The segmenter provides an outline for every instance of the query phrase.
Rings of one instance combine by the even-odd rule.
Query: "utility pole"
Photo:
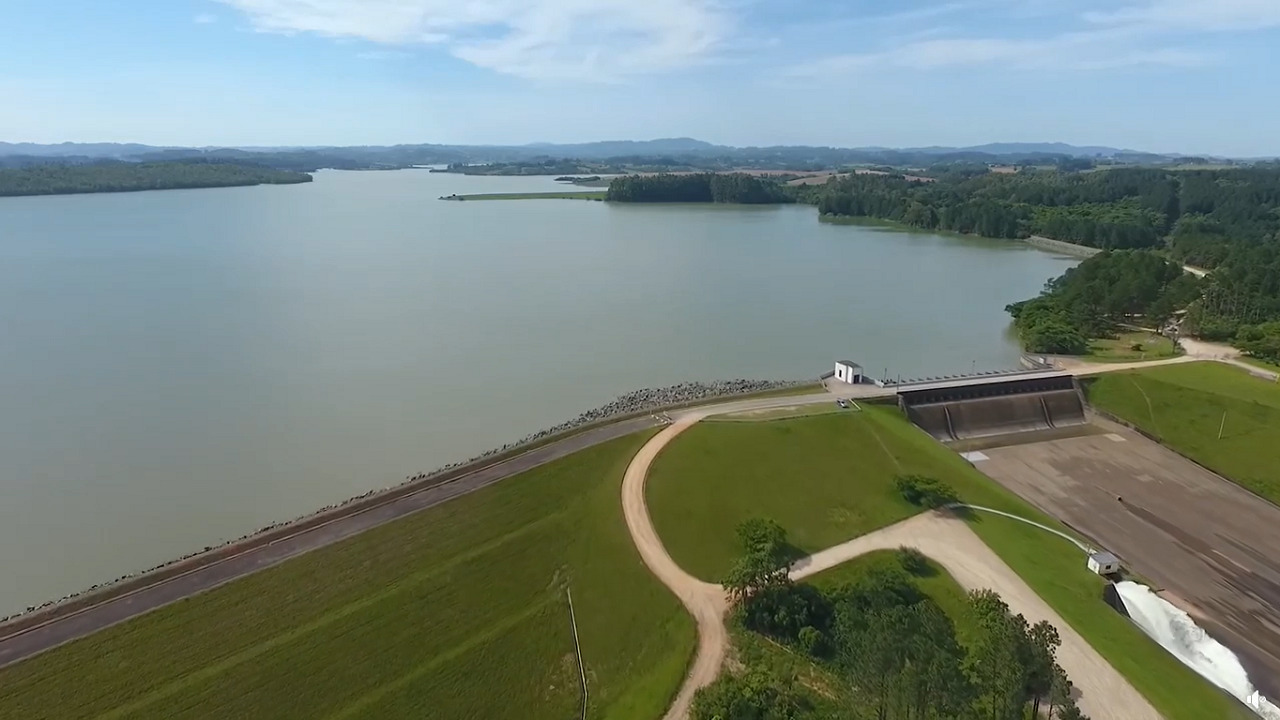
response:
[[[1223,433],[1225,426],[1225,421],[1227,413],[1224,411],[1220,425],[1218,436],[1218,440],[1222,440]]]

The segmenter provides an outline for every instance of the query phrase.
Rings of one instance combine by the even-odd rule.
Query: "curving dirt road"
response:
[[[1058,659],[1081,693],[1080,708],[1098,720],[1160,720],[1160,716],[1147,701],[961,521],[932,513],[921,515],[823,551],[797,562],[791,575],[800,579],[873,550],[912,546],[939,562],[967,589],[990,588],[1001,594],[1012,610],[1022,614],[1032,623],[1047,619],[1058,629],[1063,642]],[[726,656],[730,641],[723,621],[729,603],[722,587],[701,581],[681,569],[668,554],[655,529],[646,504],[644,488],[651,462],[671,440],[707,415],[761,409],[776,405],[778,400],[749,401],[687,411],[646,443],[628,465],[622,487],[622,501],[628,529],[645,564],[681,601],[697,623],[699,639],[697,654],[684,682],[663,720],[687,719],[695,691],[715,681]],[[796,398],[782,399],[786,404],[796,404]]]

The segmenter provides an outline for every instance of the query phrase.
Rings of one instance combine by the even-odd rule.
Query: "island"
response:
[[[136,163],[132,162],[103,162],[76,165],[50,164],[0,170],[0,197],[142,191],[147,190],[182,189],[304,183],[312,181],[312,176],[306,173],[248,164],[204,161],[181,161],[177,162]]]

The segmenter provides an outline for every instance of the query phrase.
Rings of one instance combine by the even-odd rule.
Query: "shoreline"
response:
[[[290,519],[276,522],[240,536],[179,556],[155,566],[105,581],[0,618],[0,642],[98,605],[160,584],[291,537],[489,468],[541,447],[601,427],[665,411],[730,398],[738,398],[818,385],[814,380],[756,380],[737,379],[703,382],[688,382],[657,388],[646,388],[626,393],[599,407],[585,411],[574,418],[467,459],[407,476],[402,483],[368,491]]]

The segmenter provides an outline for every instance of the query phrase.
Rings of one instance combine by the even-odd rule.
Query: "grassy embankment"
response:
[[[1177,345],[1170,339],[1155,333],[1140,331],[1124,331],[1114,337],[1091,339],[1089,343],[1089,352],[1081,358],[1095,362],[1127,362],[1164,359],[1179,356],[1181,352]]]
[[[786,527],[790,542],[809,553],[904,519],[918,510],[901,499],[891,481],[896,473],[921,473],[950,482],[965,501],[999,509],[1058,528],[1062,526],[995,483],[903,419],[894,408],[864,406],[864,412],[761,423],[718,423],[697,425],[675,440],[655,462],[647,490],[654,523],[673,559],[693,574],[712,581],[722,577],[737,552],[735,525],[752,516],[768,516]],[[1210,686],[1104,604],[1101,598],[1103,581],[1088,571],[1079,550],[1065,540],[1013,520],[976,513],[970,522],[973,530],[1016,572],[1170,720],[1248,717],[1236,702]]]
[[[795,678],[800,685],[811,691],[808,696],[816,705],[820,717],[848,717],[851,709],[860,708],[862,704],[850,687],[826,666],[809,656],[791,649],[736,624],[731,629],[734,656],[740,666],[762,669],[779,678]],[[952,577],[931,561],[928,571],[920,575],[909,575],[912,582],[947,614],[956,628],[958,639],[963,643],[976,632],[968,609],[966,592]],[[856,581],[875,570],[900,569],[900,562],[895,551],[875,551],[806,579],[805,583],[824,589],[833,588]]]
[[[1263,381],[1238,368],[1219,363],[1201,362],[1107,374],[1085,386],[1090,403],[1135,425],[1167,445],[1274,503],[1280,504],[1280,478],[1276,473],[1280,458],[1280,384]]]
[[[590,718],[648,720],[659,715],[682,680],[695,640],[693,622],[643,565],[629,537],[618,501],[622,472],[649,432],[594,447],[511,479],[87,637],[0,671],[0,718],[73,720],[77,718],[331,718],[470,717],[562,720],[578,714],[582,697],[564,586],[572,587],[590,692]]]
[[[440,198],[447,200],[467,201],[504,200],[550,199],[604,200],[606,193],[602,191],[553,191],[549,192],[511,193],[492,193],[453,195]]]

